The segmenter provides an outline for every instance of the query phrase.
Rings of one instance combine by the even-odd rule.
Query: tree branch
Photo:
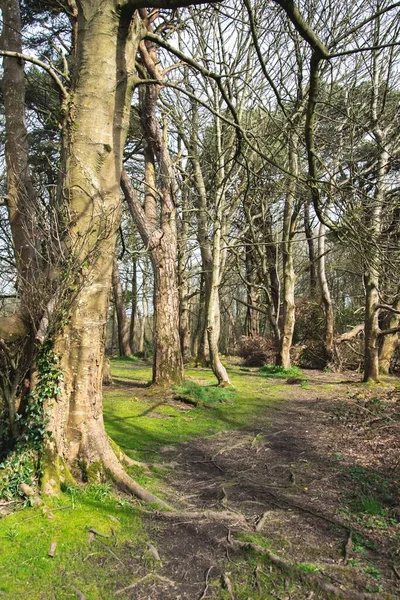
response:
[[[0,56],[15,58],[29,62],[43,69],[51,76],[53,80],[56,84],[59,89],[64,100],[68,99],[69,95],[66,89],[54,69],[45,63],[33,57],[17,52],[8,51],[0,49]]]

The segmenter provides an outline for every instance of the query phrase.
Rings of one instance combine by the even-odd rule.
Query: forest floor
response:
[[[145,384],[151,375],[147,366],[128,360],[113,363],[114,383],[106,392],[105,419],[109,434],[131,457],[148,463],[148,468],[136,467],[130,471],[138,481],[177,509],[173,516],[123,496],[115,497],[106,484],[91,485],[88,490],[66,489],[62,499],[49,501],[47,512],[30,507],[1,519],[0,591],[6,599],[51,600],[112,600],[246,600],[251,599],[320,600],[332,597],[400,599],[400,380],[388,377],[379,385],[361,384],[359,374],[305,371],[290,385],[285,379],[261,377],[257,370],[241,369],[238,364],[229,365],[234,391],[216,392],[210,370],[188,369],[187,378],[196,384],[166,394]],[[46,556],[54,539],[59,545],[54,557]],[[210,392],[209,397],[196,394],[200,386]],[[203,519],[203,511],[214,511]]]

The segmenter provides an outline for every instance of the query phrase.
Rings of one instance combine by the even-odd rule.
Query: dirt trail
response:
[[[361,397],[338,376],[335,391],[326,390],[327,374],[311,373],[308,388],[288,385],[287,400],[245,430],[231,431],[164,449],[165,461],[176,465],[168,475],[168,486],[184,510],[232,511],[245,516],[247,533],[258,528],[272,552],[287,562],[297,564],[305,575],[302,583],[297,574],[283,572],[255,553],[237,549],[229,543],[230,536],[240,537],[244,525],[240,523],[193,522],[184,518],[166,523],[161,519],[149,519],[147,527],[161,558],[156,572],[165,579],[155,578],[147,580],[120,596],[148,600],[225,598],[230,599],[277,598],[284,600],[328,598],[327,593],[310,586],[306,574],[316,574],[328,584],[356,591],[363,597],[400,598],[399,516],[400,506],[398,494],[399,474],[399,393],[388,387],[379,391],[384,398],[379,404],[368,391]]]

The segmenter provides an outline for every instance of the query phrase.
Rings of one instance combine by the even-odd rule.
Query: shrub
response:
[[[237,355],[243,359],[243,365],[250,367],[259,367],[274,359],[276,349],[272,339],[259,336],[250,337],[242,336],[239,340],[237,347]]]

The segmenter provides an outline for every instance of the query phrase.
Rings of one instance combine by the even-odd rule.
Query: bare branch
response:
[[[54,69],[42,61],[30,56],[17,52],[8,51],[0,49],[0,56],[11,57],[17,58],[24,61],[29,62],[45,70],[52,78],[58,87],[64,100],[68,99],[69,95],[66,89]]]

